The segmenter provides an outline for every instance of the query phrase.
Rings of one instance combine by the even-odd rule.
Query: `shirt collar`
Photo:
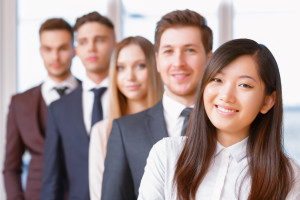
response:
[[[46,92],[50,92],[51,91],[56,87],[67,87],[72,90],[76,88],[78,85],[79,84],[75,77],[72,75],[71,74],[68,78],[63,81],[59,83],[58,83],[53,80],[48,76],[47,77],[44,82],[43,85],[43,87]]]
[[[163,107],[166,113],[175,120],[179,118],[182,111],[186,106],[176,101],[167,95],[165,91],[162,100]],[[194,106],[195,105],[190,106],[193,108]]]
[[[224,149],[225,149],[230,152],[230,155],[238,162],[240,162],[243,158],[247,157],[246,156],[247,147],[248,137],[237,143],[225,148],[225,147],[218,142],[217,143],[215,156],[216,156]]]
[[[90,79],[91,78],[86,77],[84,81],[82,82],[82,86],[84,91],[89,91],[94,88],[107,87],[108,87],[109,83],[109,82],[108,78],[106,78],[99,84],[97,84]]]

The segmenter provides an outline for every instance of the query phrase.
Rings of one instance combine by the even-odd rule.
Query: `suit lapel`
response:
[[[24,115],[22,121],[24,129],[24,133],[32,133],[31,136],[35,137],[36,140],[44,141],[44,133],[42,133],[43,128],[41,127],[43,126],[42,122],[40,118],[40,112],[39,110],[42,98],[41,89],[41,85],[31,91],[31,93],[24,100],[24,102],[29,102],[24,104],[25,105],[23,108],[24,110],[19,113],[24,113]]]
[[[66,102],[69,104],[68,117],[70,117],[70,125],[71,127],[74,126],[76,130],[74,133],[78,133],[81,138],[85,140],[89,140],[89,137],[86,131],[86,130],[83,117],[83,113],[82,96],[82,85],[79,85],[77,89],[74,90],[72,94],[65,96],[69,98]]]
[[[147,115],[147,119],[145,120],[145,124],[147,132],[147,133],[152,139],[152,141],[153,145],[164,137],[168,137],[168,135],[165,121],[163,112],[163,108],[162,101],[160,101],[154,106],[150,109],[148,110]]]
[[[42,136],[45,137],[46,126],[47,120],[47,106],[44,100],[40,89],[39,95],[38,106],[39,104],[38,109],[38,116],[39,124]]]

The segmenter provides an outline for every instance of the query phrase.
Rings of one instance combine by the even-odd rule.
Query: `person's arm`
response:
[[[147,159],[147,165],[146,163],[144,174],[142,178],[139,190],[139,193],[138,200],[161,200],[165,199],[165,174],[166,153],[165,150],[164,142],[165,141],[161,140],[153,146],[151,150]]]
[[[123,143],[122,134],[118,122],[114,119],[111,132],[108,141],[107,148],[107,152],[105,162],[105,168],[103,177],[102,190],[102,200],[134,200],[137,198],[134,193],[134,188],[133,181],[126,156],[125,152],[125,148]]]
[[[25,150],[25,146],[22,140],[19,129],[15,114],[16,114],[15,108],[14,99],[12,98],[7,119],[6,138],[6,148],[4,168],[4,179],[6,194],[8,200],[13,199],[24,199],[24,196],[21,183],[22,165],[22,157]]]
[[[106,134],[106,128],[103,120],[99,123],[96,123],[92,128],[90,141],[89,152],[89,183],[90,199],[93,200],[100,200],[101,196],[102,181],[103,177],[104,167],[104,162],[106,151],[106,141],[107,143]]]
[[[41,199],[46,200],[57,200],[62,198],[64,192],[65,176],[65,171],[63,161],[63,153],[61,140],[55,119],[55,115],[53,113],[53,104],[51,104],[48,110],[48,118],[46,132],[45,146],[44,155],[44,165],[43,178],[41,195]]]

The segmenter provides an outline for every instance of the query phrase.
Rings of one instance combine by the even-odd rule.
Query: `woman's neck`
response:
[[[247,137],[249,136],[249,131],[245,132],[238,133],[226,132],[217,131],[217,139],[220,144],[225,147],[228,147],[241,141]]]
[[[127,100],[127,105],[126,114],[132,114],[140,112],[146,109],[147,109],[147,99],[143,100],[136,100],[138,101],[132,100]]]

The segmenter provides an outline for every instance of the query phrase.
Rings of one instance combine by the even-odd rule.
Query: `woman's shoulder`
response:
[[[291,158],[289,158],[289,161],[292,167],[293,171],[293,175],[294,175],[292,187],[290,192],[286,199],[287,200],[293,200],[300,199],[300,169],[299,165],[296,161]]]
[[[300,169],[299,165],[294,159],[290,158],[289,157],[289,161],[292,167],[294,174],[294,176],[299,178],[300,180]]]
[[[155,144],[153,148],[154,148],[159,151],[162,151],[176,153],[181,152],[182,149],[184,145],[186,138],[186,136],[177,136],[173,137],[166,137],[162,139]]]

